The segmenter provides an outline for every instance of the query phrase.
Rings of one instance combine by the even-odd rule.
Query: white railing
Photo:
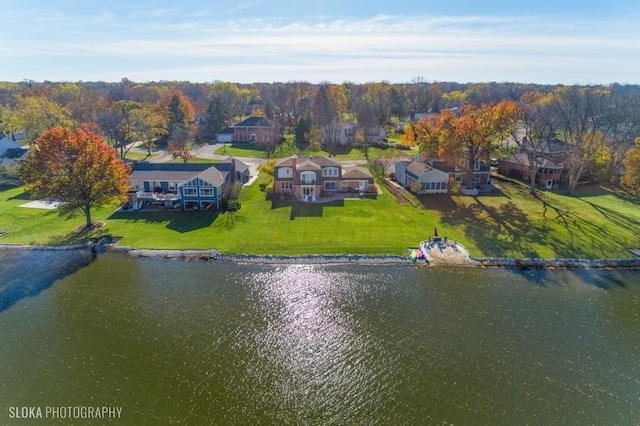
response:
[[[159,193],[140,191],[135,194],[138,199],[151,199],[159,201],[176,201],[182,199],[179,193]]]

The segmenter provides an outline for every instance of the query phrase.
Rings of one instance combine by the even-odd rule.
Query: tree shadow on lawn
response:
[[[21,193],[16,195],[12,197],[7,198],[7,202],[9,200],[22,200],[31,201],[32,199],[29,193],[27,192],[23,192]]]
[[[293,220],[297,217],[323,217],[323,212],[325,207],[343,207],[344,209],[345,204],[343,199],[327,202],[305,202],[297,200],[284,200],[276,198],[271,200],[272,204],[272,209],[287,208],[287,207],[291,208],[290,216],[290,220]]]
[[[300,201],[293,201],[291,207],[290,220],[293,220],[297,217],[323,217],[323,204],[317,203],[307,203]]]
[[[605,238],[611,240],[622,240],[623,237],[602,226],[596,224],[586,220],[578,213],[562,208],[558,207],[544,199],[537,193],[534,197],[542,204],[543,210],[542,215],[545,220],[549,220],[549,210],[552,210],[556,215],[555,220],[564,226],[567,230],[570,236],[573,236],[575,230],[587,236]],[[581,200],[593,207],[615,224],[615,222],[610,218],[614,216],[614,211],[607,209],[584,200]],[[625,224],[620,214],[615,214],[618,221],[617,225],[627,229],[629,223]],[[610,217],[602,211],[610,210]],[[634,221],[632,218],[628,220]],[[637,227],[640,223],[636,223]]]
[[[221,212],[216,211],[208,212],[138,212],[117,210],[108,219],[115,220],[123,220],[128,223],[146,223],[150,224],[167,223],[166,228],[182,233],[186,233],[200,229],[207,228],[211,226]]]
[[[576,197],[587,204],[597,211],[610,222],[622,228],[630,230],[633,233],[637,235],[640,234],[640,220],[621,213],[617,211],[607,207],[601,205],[595,204],[580,197]]]
[[[56,235],[49,238],[46,245],[61,246],[84,243],[90,241],[96,241],[103,237],[108,236],[109,232],[104,228],[94,228],[90,230],[83,230],[85,229],[76,230],[84,225],[79,223],[77,228],[73,231],[63,235]]]
[[[477,196],[474,203],[461,206],[452,201],[452,207],[441,215],[441,222],[452,227],[463,227],[465,233],[475,244],[485,257],[510,257],[512,253],[520,253],[519,257],[527,257],[534,258],[541,256],[535,247],[554,243],[554,252],[574,252],[573,246],[552,236],[549,229],[532,224],[525,212],[514,203],[510,201],[501,204],[497,207],[487,205],[482,202],[483,196]]]
[[[420,194],[415,196],[425,209],[447,212],[451,211],[459,207],[450,194]],[[508,199],[512,198],[502,191],[498,189],[475,197],[503,197]]]

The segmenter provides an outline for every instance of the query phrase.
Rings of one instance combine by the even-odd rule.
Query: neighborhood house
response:
[[[248,143],[265,142],[276,137],[276,132],[275,127],[271,121],[263,117],[252,116],[232,126],[228,127],[216,135],[217,142],[222,143]]]
[[[449,185],[453,183],[463,183],[468,182],[469,174],[471,174],[470,179],[472,189],[485,190],[490,188],[490,166],[482,161],[475,161],[471,167],[464,168],[454,164],[439,160],[429,158],[425,160],[417,158],[413,160],[404,160],[400,161],[395,164],[395,177],[397,182],[404,187],[410,188],[417,193],[424,194],[447,193],[449,189]]]
[[[129,193],[129,205],[135,210],[147,209],[162,210],[171,209],[194,210],[215,210],[220,208],[225,185],[237,182],[246,183],[250,177],[248,166],[236,159],[230,158],[219,164],[202,163],[150,163],[144,162],[135,164],[129,180],[131,184],[131,189]]]
[[[541,145],[540,149],[535,152],[531,151],[522,150],[509,157],[497,160],[497,169],[498,173],[510,177],[520,179],[528,179],[533,168],[535,167],[535,182],[549,189],[554,189],[558,188],[564,169],[563,163],[566,161],[569,154],[569,147],[565,142],[555,139],[553,139]]]
[[[315,201],[319,197],[329,197],[338,192],[350,192],[365,193],[376,192],[374,177],[368,169],[358,166],[344,166],[338,162],[326,157],[293,157],[278,160],[275,166],[274,179],[274,190],[276,194],[288,195],[304,201]]]

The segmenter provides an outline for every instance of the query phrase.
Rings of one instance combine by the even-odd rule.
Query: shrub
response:
[[[232,211],[236,211],[240,210],[241,206],[240,202],[237,200],[229,200],[227,204],[227,210]]]

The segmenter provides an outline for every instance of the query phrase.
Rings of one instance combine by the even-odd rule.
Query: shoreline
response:
[[[456,263],[439,262],[429,264],[423,261],[414,262],[409,256],[386,254],[375,255],[353,254],[263,255],[235,254],[221,253],[214,249],[208,250],[175,250],[153,249],[135,249],[129,246],[119,246],[110,240],[108,241],[89,242],[63,246],[46,246],[22,244],[0,244],[0,250],[35,250],[64,251],[90,249],[96,253],[110,252],[126,254],[133,257],[160,259],[191,260],[209,260],[242,264],[282,264],[291,265],[296,264],[309,265],[313,264],[328,265],[358,264],[365,265],[402,265],[432,267],[438,268],[455,266],[466,267],[528,269],[640,269],[640,257],[596,259],[562,258],[549,259],[537,258],[528,258],[520,259],[508,258],[486,257],[481,258],[470,256],[467,263]]]

